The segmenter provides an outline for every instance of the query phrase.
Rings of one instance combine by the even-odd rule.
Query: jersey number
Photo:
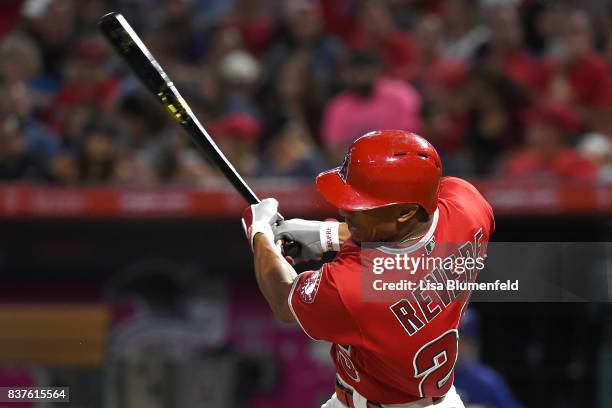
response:
[[[421,378],[419,385],[420,397],[431,396],[442,396],[449,390],[452,385],[451,377],[458,353],[458,331],[453,329],[448,331],[441,336],[422,347],[416,354],[413,362],[415,371],[415,378]]]

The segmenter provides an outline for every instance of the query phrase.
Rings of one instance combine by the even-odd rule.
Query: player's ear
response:
[[[418,206],[414,205],[415,206],[412,206],[401,208],[397,221],[398,222],[402,223],[407,221],[414,217],[417,214],[418,210]]]

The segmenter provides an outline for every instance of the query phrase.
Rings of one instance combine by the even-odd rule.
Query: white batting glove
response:
[[[261,201],[260,203],[249,206],[243,211],[242,224],[247,238],[250,244],[252,251],[253,249],[253,239],[257,233],[263,233],[274,245],[274,234],[271,226],[278,220],[278,201],[273,198],[268,198]]]
[[[293,241],[297,243],[301,246],[300,256],[293,260],[298,263],[313,260],[318,260],[327,252],[340,250],[340,246],[338,230],[339,230],[339,222],[335,221],[318,221],[299,219],[283,220],[280,224],[271,226],[274,233],[274,240]]]

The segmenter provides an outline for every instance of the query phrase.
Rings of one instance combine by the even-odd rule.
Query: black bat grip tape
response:
[[[283,248],[284,254],[285,256],[289,256],[295,259],[296,258],[300,256],[301,252],[301,245],[298,243],[294,241],[284,241],[283,244]]]

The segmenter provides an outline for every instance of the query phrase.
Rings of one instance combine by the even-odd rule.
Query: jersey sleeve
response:
[[[361,335],[360,330],[343,302],[334,278],[334,262],[324,265],[320,270],[304,272],[296,277],[288,299],[289,306],[296,320],[307,335],[315,340],[325,340],[333,343],[357,346],[361,341]]]

